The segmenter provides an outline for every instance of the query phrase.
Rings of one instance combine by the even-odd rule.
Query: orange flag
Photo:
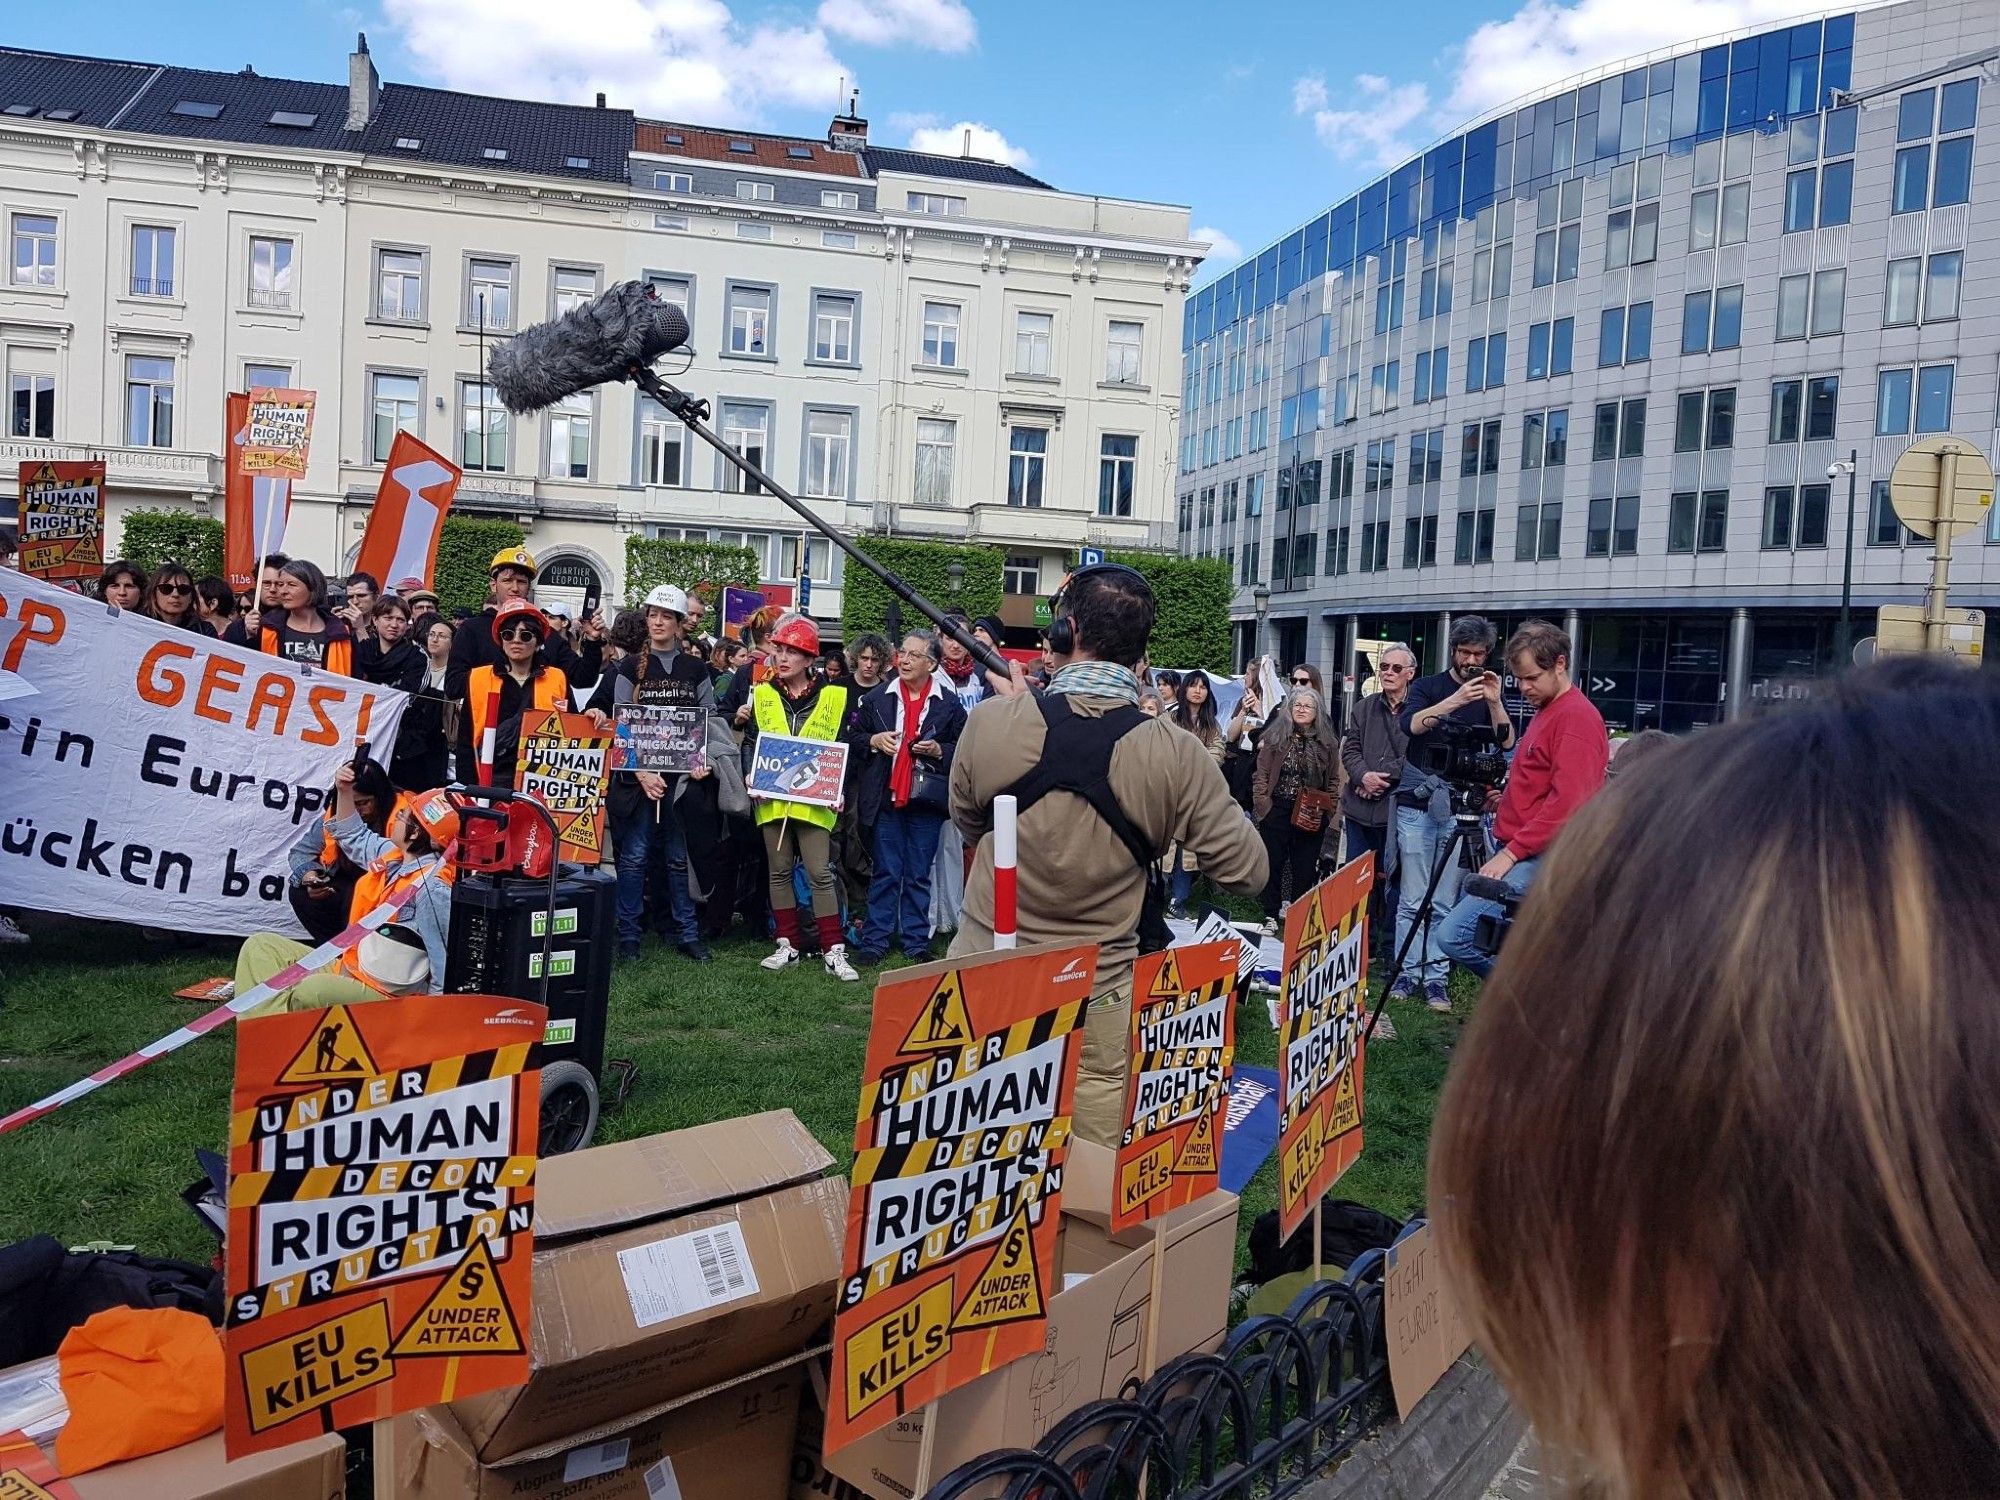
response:
[[[397,431],[354,569],[377,578],[383,589],[407,592],[431,586],[442,527],[463,471],[409,433]]]

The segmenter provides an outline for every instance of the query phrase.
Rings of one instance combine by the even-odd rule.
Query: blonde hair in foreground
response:
[[[1632,767],[1571,821],[1533,887],[1455,1060],[1431,1142],[1430,1195],[1445,1253],[1474,1332],[1541,1439],[1547,1468],[1582,1493],[1629,1500],[2000,1495],[2000,696],[1989,674],[1904,661],[1856,675],[1809,705],[1701,733]]]

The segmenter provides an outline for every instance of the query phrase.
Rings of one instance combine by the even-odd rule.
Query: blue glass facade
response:
[[[1580,172],[1594,176],[1650,152],[1689,155],[1698,142],[1736,131],[1777,128],[1794,117],[1821,111],[1832,91],[1850,88],[1855,16],[1847,14],[1801,24],[1638,67],[1530,104],[1449,140],[1414,158],[1187,298],[1182,345],[1188,350],[1332,270],[1353,273],[1360,260],[1445,222],[1472,218],[1500,197],[1531,200],[1544,188]]]

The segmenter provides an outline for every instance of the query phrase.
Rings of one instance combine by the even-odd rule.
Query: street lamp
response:
[[[955,559],[948,564],[946,569],[949,592],[955,596],[961,592],[966,569],[962,561]]]
[[[1826,470],[1830,480],[1844,473],[1848,480],[1848,498],[1844,545],[1843,578],[1837,631],[1835,673],[1845,670],[1850,663],[1852,654],[1851,633],[1851,598],[1858,461],[1858,449],[1852,449],[1848,460],[1835,460]]]
[[[1255,634],[1253,641],[1253,657],[1261,656],[1263,652],[1265,622],[1269,607],[1270,589],[1267,583],[1260,581],[1255,587],[1252,592],[1256,623]]]

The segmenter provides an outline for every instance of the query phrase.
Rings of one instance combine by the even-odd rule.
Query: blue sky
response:
[[[100,0],[86,6],[19,7],[0,27],[0,43],[324,80],[342,80],[355,31],[364,29],[384,79],[586,103],[597,89],[645,115],[820,135],[846,81],[859,87],[876,142],[957,152],[969,125],[976,155],[1007,158],[1064,189],[1188,204],[1196,229],[1217,231],[1211,276],[1254,251],[1472,115],[1575,72],[1648,49],[1793,14],[1803,0],[1433,0],[1413,6],[1296,0],[1238,5],[1087,0],[807,0],[789,5],[750,0],[294,0],[276,27],[268,2]]]

